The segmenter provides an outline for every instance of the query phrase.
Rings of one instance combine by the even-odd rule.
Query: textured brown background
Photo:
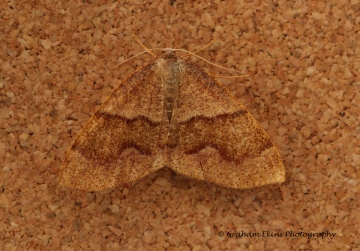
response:
[[[323,3],[316,1],[135,1],[24,1],[0,1],[0,164],[0,248],[6,250],[142,250],[262,250],[359,250],[360,211],[357,196],[359,188],[360,136],[359,110],[360,98],[360,0],[342,0]],[[284,184],[245,190],[228,189],[182,177],[166,169],[150,175],[136,184],[98,193],[91,193],[59,187],[57,178],[60,164],[76,135],[92,114],[124,77],[154,58],[147,54],[116,67],[115,65],[143,50],[131,35],[132,30],[148,48],[163,47],[182,48],[193,52],[213,40],[213,45],[198,54],[212,62],[250,74],[250,79],[220,79],[243,103],[265,129],[278,147],[283,158],[288,178]],[[284,236],[286,231],[301,232],[330,232],[337,234],[334,238]],[[229,238],[226,233],[256,233],[268,231],[283,237],[253,237]],[[222,71],[195,58],[188,58],[217,75],[231,75],[229,71]],[[223,231],[226,235],[219,238],[218,231]]]

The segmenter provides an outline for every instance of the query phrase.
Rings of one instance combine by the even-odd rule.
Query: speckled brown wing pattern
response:
[[[209,181],[226,187],[247,188],[285,181],[285,172],[279,153],[268,136],[255,120],[227,89],[199,67],[176,58],[172,50],[168,49],[160,59],[136,72],[122,83],[84,126],[65,158],[60,170],[60,184],[69,187],[92,191],[110,188],[117,185],[136,181],[148,174],[166,166],[171,168],[177,172],[196,179]]]
[[[179,124],[179,138],[177,146],[169,151],[169,166],[176,171],[187,176],[198,179],[213,182],[226,187],[241,188],[249,188],[272,183],[284,182],[285,172],[281,157],[269,137],[249,112],[244,107],[225,87],[196,65],[185,63],[182,80],[179,88],[178,107],[173,111]]]
[[[60,185],[84,190],[95,191],[113,187],[118,184],[132,182],[137,180],[151,172],[163,167],[163,161],[155,158],[161,154],[157,145],[165,115],[163,108],[163,88],[155,63],[144,67],[124,81],[112,94],[89,120],[76,139],[66,156],[61,167],[60,176]]]

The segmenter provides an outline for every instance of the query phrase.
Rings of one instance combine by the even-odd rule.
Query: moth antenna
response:
[[[193,53],[195,54],[203,50],[211,45],[216,41],[212,40],[210,43],[204,46],[198,50],[197,50],[194,52]],[[184,57],[188,55],[190,54],[186,54],[181,57]]]
[[[238,78],[242,78],[251,77],[248,75],[243,75],[229,76],[223,76],[213,75],[213,77],[218,78],[229,79]]]
[[[122,64],[132,59],[133,58],[134,58],[142,54],[150,52],[148,51],[144,51],[142,52],[137,54],[129,58],[114,66],[113,68],[117,67]]]
[[[234,71],[241,74],[241,72],[233,69],[221,66],[213,63],[200,56],[196,55],[196,54],[191,52],[184,49],[172,49],[175,51],[182,51],[192,55],[206,62],[211,65],[212,65],[221,69],[227,70]],[[235,78],[242,77],[246,77],[249,75],[238,75],[240,76],[226,77],[220,77],[223,78]],[[199,51],[208,46],[208,45],[204,47],[201,49],[197,51]]]
[[[166,48],[154,48],[152,49],[148,49],[145,51],[139,53],[127,59],[126,59],[120,63],[114,66],[113,68],[117,67],[122,64],[136,57],[145,53],[149,53],[153,55],[156,55],[150,52],[152,51],[159,50],[163,50]]]
[[[152,55],[155,59],[156,57],[156,55],[152,53],[150,49],[149,49],[140,41],[136,35],[132,32],[133,37],[134,37],[139,44],[145,49],[145,51]]]
[[[145,53],[149,53],[151,55],[155,58],[156,58],[156,55],[150,51],[156,50],[159,48],[150,49],[145,46],[132,31],[132,35],[136,40],[136,41],[146,50],[133,56],[129,58],[114,66],[113,68],[117,67],[122,64],[140,55]]]

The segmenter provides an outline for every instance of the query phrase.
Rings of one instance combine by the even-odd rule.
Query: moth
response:
[[[121,83],[88,121],[77,137],[62,164],[60,172],[60,185],[83,190],[96,191],[114,187],[122,184],[135,182],[152,172],[167,167],[178,173],[195,179],[208,181],[228,188],[250,188],[273,183],[279,183],[285,181],[285,170],[280,155],[270,138],[244,106],[220,83],[196,64],[186,62],[176,56],[174,50],[167,48],[157,60],[138,70]]]

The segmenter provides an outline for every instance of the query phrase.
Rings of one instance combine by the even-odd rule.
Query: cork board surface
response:
[[[359,250],[360,218],[359,203],[355,196],[359,194],[360,130],[360,17],[360,0],[314,1],[181,1],[175,0],[153,1],[49,1],[0,1],[0,164],[0,249],[5,250],[353,250]],[[90,117],[122,79],[143,65],[154,60],[150,55],[143,55],[118,66],[120,62],[144,50],[132,36],[133,31],[148,48],[170,47],[195,51],[214,40],[212,45],[198,54],[211,62],[249,74],[250,78],[220,79],[241,101],[265,129],[279,149],[286,169],[286,183],[244,190],[229,189],[183,177],[165,169],[149,175],[137,183],[99,192],[85,192],[58,186],[58,175],[61,162],[75,137]],[[222,71],[196,58],[186,59],[197,63],[215,75],[232,75],[229,71]]]

